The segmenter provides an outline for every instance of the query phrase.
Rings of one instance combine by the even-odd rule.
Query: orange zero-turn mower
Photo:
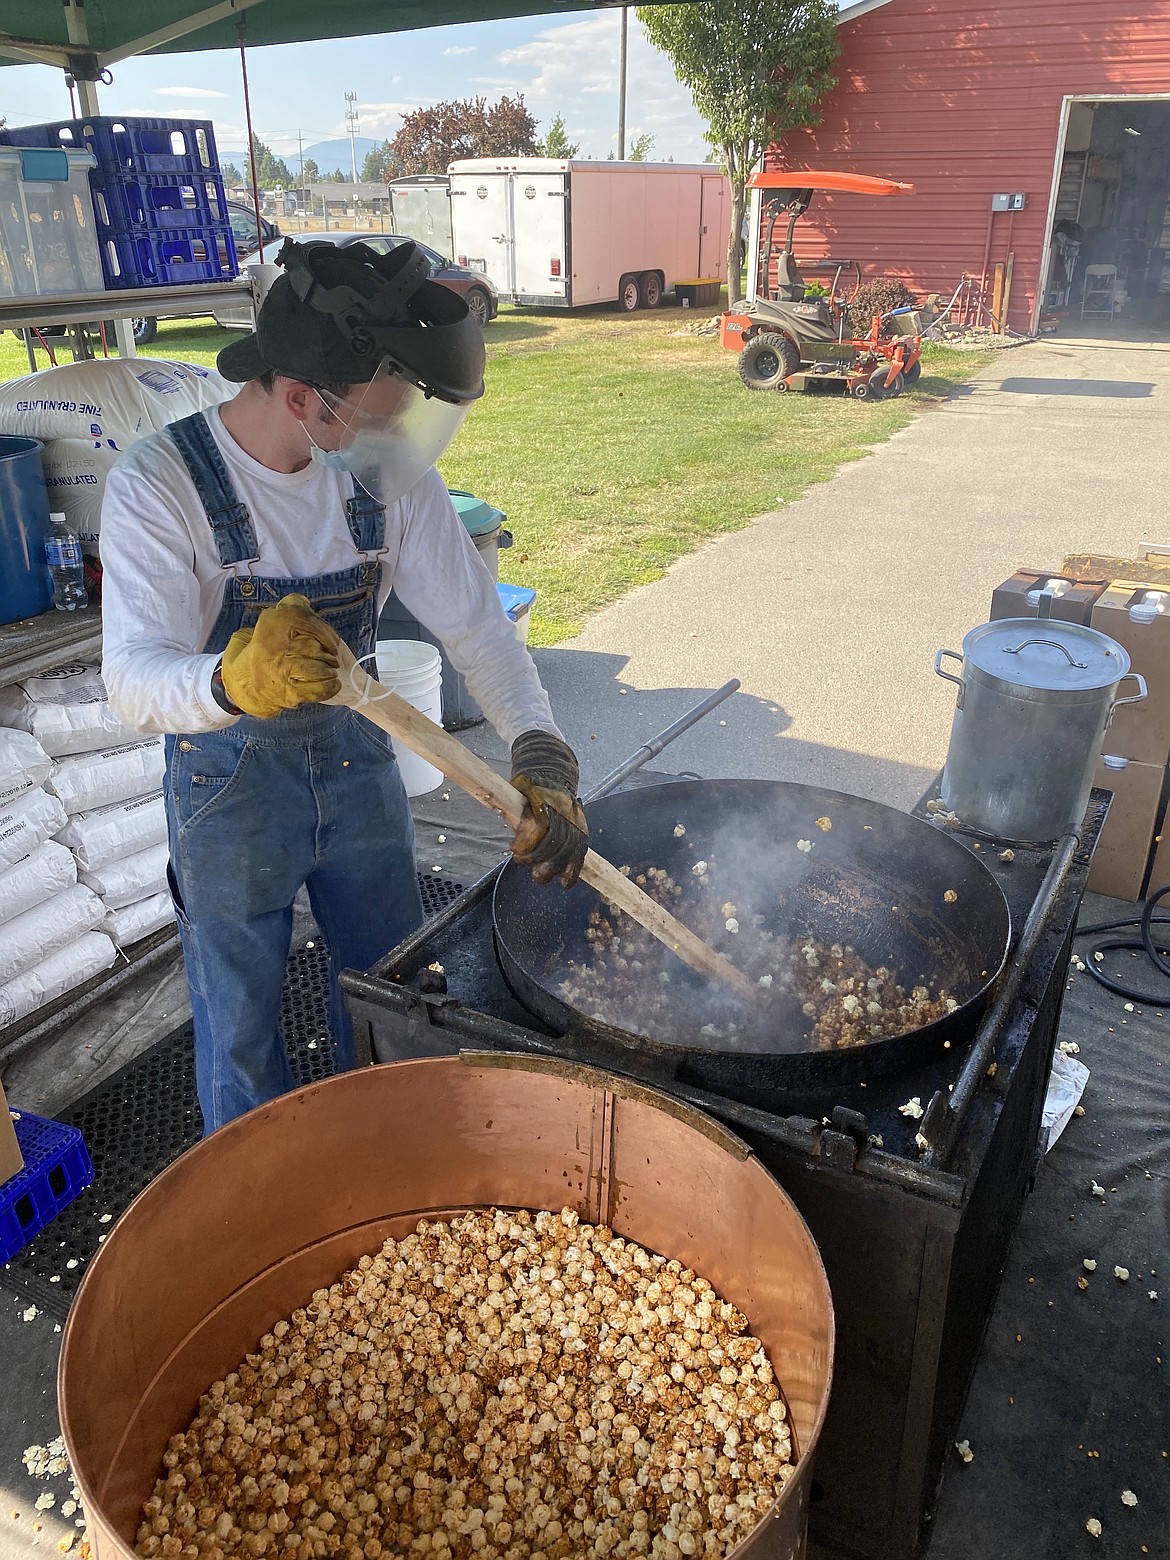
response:
[[[754,390],[838,388],[862,400],[894,397],[920,376],[920,317],[915,309],[902,309],[874,317],[868,335],[860,339],[853,336],[847,315],[862,281],[860,263],[849,260],[818,261],[817,268],[835,272],[826,296],[807,296],[808,286],[792,255],[796,219],[807,211],[816,190],[880,196],[913,194],[914,185],[860,174],[799,171],[757,172],[749,181],[750,198],[748,251],[757,261],[749,271],[748,296],[737,311],[722,314],[721,344],[739,352],[739,371],[745,385]],[[787,218],[782,245],[778,246],[777,227]],[[854,278],[848,294],[841,289],[843,276]]]

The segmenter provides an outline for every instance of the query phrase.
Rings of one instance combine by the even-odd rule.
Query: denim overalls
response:
[[[345,708],[310,703],[267,720],[244,716],[226,729],[166,738],[170,871],[194,1019],[197,1088],[206,1132],[295,1087],[279,1025],[282,984],[291,940],[294,896],[303,884],[329,954],[329,1002],[337,1071],[356,1065],[351,1025],[335,978],[341,968],[366,969],[424,920],[415,870],[411,813],[396,761],[384,736]],[[254,626],[261,610],[291,593],[302,593],[359,658],[373,650],[384,535],[384,507],[356,482],[345,513],[359,561],[349,569],[308,578],[259,578],[250,573],[259,553],[249,510],[238,499],[205,418],[200,412],[168,427],[203,503],[227,578],[222,608],[203,651],[220,654],[236,630]]]

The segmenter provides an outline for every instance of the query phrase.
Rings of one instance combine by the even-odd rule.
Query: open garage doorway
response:
[[[1040,325],[1121,335],[1133,327],[1170,332],[1170,98],[1103,97],[1065,100],[1039,301]]]

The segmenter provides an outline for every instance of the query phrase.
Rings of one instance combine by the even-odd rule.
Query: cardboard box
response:
[[[1028,600],[1029,593],[1052,586],[1053,599],[1050,614],[1052,618],[1086,626],[1090,624],[1093,605],[1109,584],[1108,579],[1078,581],[1068,576],[1050,572],[1022,569],[993,591],[990,620],[1018,617],[1038,617],[1038,605]]]
[[[4,1095],[2,1085],[0,1085],[0,1186],[8,1181],[22,1169],[24,1164],[23,1155],[16,1137],[15,1128]]]
[[[1093,785],[1114,791],[1114,799],[1092,862],[1088,885],[1089,891],[1133,902],[1142,898],[1153,843],[1160,817],[1166,773],[1164,767],[1107,755],[1099,759]]]
[[[1105,736],[1105,751],[1145,763],[1166,766],[1170,752],[1170,590],[1159,590],[1131,581],[1115,581],[1098,599],[1092,610],[1091,626],[1118,642],[1130,656],[1132,670],[1142,675],[1147,684],[1147,698],[1139,703],[1126,705],[1117,710]],[[1131,679],[1120,688],[1121,698],[1136,692],[1136,685]]]

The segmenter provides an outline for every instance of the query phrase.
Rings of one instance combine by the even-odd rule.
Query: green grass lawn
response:
[[[501,575],[538,592],[529,635],[532,644],[551,645],[576,633],[589,616],[633,587],[659,578],[674,560],[717,536],[743,527],[754,517],[798,497],[812,483],[827,479],[842,462],[860,458],[982,366],[988,357],[927,344],[921,381],[896,401],[872,404],[835,396],[748,392],[738,377],[735,355],[720,348],[717,338],[675,333],[694,323],[697,311],[666,307],[625,317],[602,307],[570,315],[505,309],[488,330],[487,393],[440,464],[449,486],[469,490],[506,512],[516,546],[501,555]],[[145,354],[213,365],[216,352],[234,336],[208,321],[165,321]],[[0,336],[0,380],[28,372],[25,344],[8,334]]]

